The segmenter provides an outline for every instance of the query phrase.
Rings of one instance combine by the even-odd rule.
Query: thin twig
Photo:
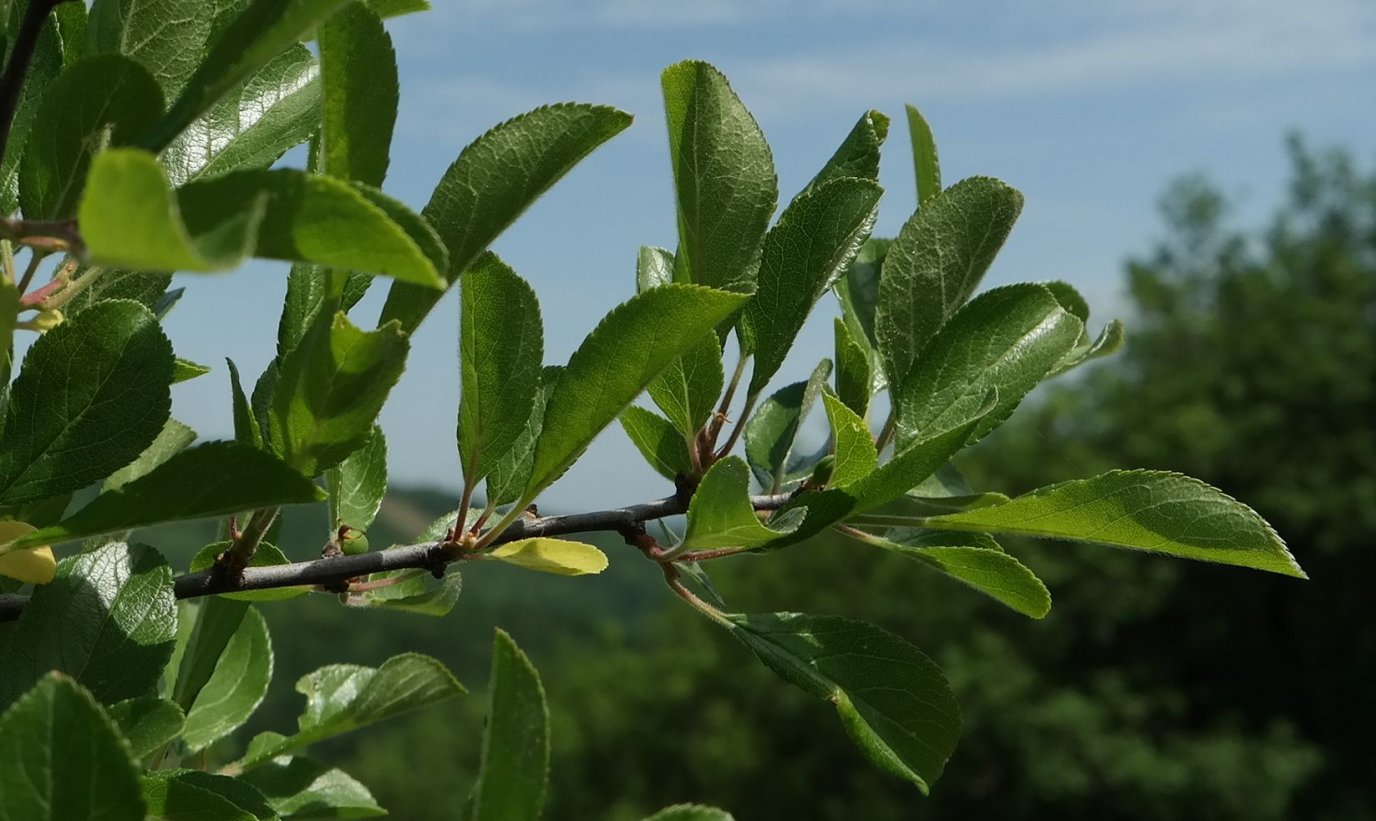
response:
[[[174,581],[176,599],[188,599],[224,593],[302,586],[326,585],[379,572],[418,568],[441,574],[448,563],[457,559],[457,555],[440,543],[430,542],[377,551],[274,566],[244,568],[237,580],[214,568],[180,576]],[[683,514],[687,508],[683,500],[675,495],[658,500],[617,509],[555,516],[516,519],[490,540],[492,545],[540,536],[555,536],[598,531],[623,532],[645,522]],[[0,622],[17,619],[27,602],[27,596],[0,595]],[[788,501],[789,495],[751,496],[752,506],[758,511],[776,510]]]
[[[22,95],[23,85],[43,28],[51,11],[59,4],[71,0],[31,0],[25,12],[14,40],[10,58],[0,79],[0,162],[4,158],[14,117]]]

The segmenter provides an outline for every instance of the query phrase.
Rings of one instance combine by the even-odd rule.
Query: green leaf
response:
[[[687,514],[687,524],[681,548],[687,550],[733,547],[748,549],[764,546],[788,534],[793,528],[770,528],[759,520],[751,503],[749,493],[750,469],[740,457],[729,456],[717,462],[707,471],[692,499]]]
[[[431,6],[428,0],[367,0],[367,5],[382,18],[387,18],[430,10]]]
[[[56,26],[46,24],[39,32],[35,42],[33,54],[23,78],[18,101],[14,108],[3,160],[0,164],[0,213],[11,214],[18,206],[17,180],[21,158],[27,145],[29,134],[48,86],[58,76],[64,65],[63,46]],[[0,15],[8,14],[11,30],[15,30],[28,3],[5,3]]]
[[[666,808],[645,819],[645,821],[734,821],[734,816],[720,809],[703,805],[689,804],[678,804]]]
[[[575,576],[601,573],[608,565],[607,557],[598,548],[582,542],[560,539],[538,537],[509,542],[495,547],[484,554],[484,558],[496,560],[530,570],[558,575]]]
[[[543,329],[538,301],[530,286],[498,258],[491,253],[481,256],[464,276],[461,287],[460,354],[462,393],[458,418],[458,445],[465,483],[473,488],[516,443],[524,431],[539,390],[543,353]]]
[[[327,19],[349,0],[252,0],[254,1],[214,38],[209,49],[167,113],[150,131],[142,141],[143,146],[154,151],[161,151],[179,134],[223,97],[257,72],[279,54]]]
[[[380,427],[375,425],[366,443],[337,466],[326,471],[331,529],[331,536],[335,535],[339,527],[346,525],[358,531],[367,531],[375,519],[387,490],[387,451],[385,438]]]
[[[651,467],[662,476],[673,482],[679,475],[690,476],[694,473],[688,448],[683,436],[668,420],[649,410],[633,405],[626,408],[619,417],[622,428]]]
[[[3,428],[6,434],[0,445],[0,505],[10,506],[76,490],[105,477],[137,458],[158,436],[169,416],[173,356],[171,346],[151,312],[137,303],[116,300],[93,308],[43,334],[31,347],[11,391]]]
[[[0,717],[0,817],[30,821],[67,821],[74,818],[95,821],[144,821],[144,810],[137,770],[126,745],[92,696],[64,675],[54,673],[46,676]]]
[[[1022,207],[1022,194],[999,180],[975,176],[960,182],[926,204],[904,225],[883,261],[875,319],[876,337],[890,384],[904,390],[925,346],[974,291],[1012,229]]]
[[[154,771],[143,778],[143,793],[150,821],[203,821],[208,818],[217,821],[274,821],[279,817],[265,797],[254,788],[237,778],[195,770]]]
[[[1071,351],[1083,330],[1083,322],[1063,308],[1045,288],[1031,283],[1000,287],[985,293],[961,310],[934,338],[908,380],[895,395],[898,447],[931,430],[944,430],[965,422],[983,403],[990,389],[997,391],[997,402],[972,432],[972,443],[1002,423],[1025,397]]]
[[[1106,324],[1097,338],[1091,342],[1084,340],[1068,353],[1052,372],[1051,376],[1059,375],[1093,360],[1114,354],[1121,348],[1125,340],[1125,327],[1119,320],[1113,319]]]
[[[130,482],[143,476],[189,446],[197,437],[196,431],[170,417],[161,431],[144,452],[132,462],[109,476],[102,485],[102,492],[117,490]]]
[[[742,324],[743,337],[755,358],[749,390],[751,396],[760,393],[780,367],[813,306],[847,268],[872,228],[882,190],[872,181],[846,178],[830,181],[795,199],[765,238],[758,275],[758,290],[747,304]]]
[[[239,372],[234,362],[226,358],[231,383],[234,432],[236,442],[251,447],[258,448],[262,446],[263,442],[257,418],[241,385]]]
[[[137,63],[118,54],[90,57],[67,68],[51,83],[38,110],[20,166],[20,204],[27,219],[62,219],[73,215],[94,153],[106,144],[129,145],[146,125],[161,114],[163,101],[157,82]]]
[[[343,313],[320,313],[302,341],[282,362],[269,416],[267,438],[275,452],[304,475],[315,476],[343,461],[368,440],[381,407],[403,371],[410,342],[394,322],[367,333],[354,326]]]
[[[180,358],[174,359],[173,384],[184,382],[210,373],[212,369],[208,366]]]
[[[638,253],[636,277],[637,293],[673,282],[674,256],[672,252],[655,246],[641,246]]]
[[[880,112],[871,109],[863,115],[823,168],[799,195],[805,194],[833,180],[845,178],[852,178],[877,181],[880,162],[880,151],[889,131],[890,119]]]
[[[542,369],[540,387],[525,426],[512,448],[492,467],[487,480],[487,502],[489,506],[503,505],[516,501],[526,486],[533,464],[535,446],[542,429],[547,402],[563,370],[563,366],[547,366]]]
[[[349,593],[343,602],[349,607],[376,607],[428,616],[439,617],[446,615],[453,609],[462,590],[462,579],[460,573],[451,566],[447,569],[443,578],[436,580],[429,571],[403,570],[369,574],[367,582],[375,582],[405,576],[405,580],[388,586],[360,593]]]
[[[248,5],[247,0],[161,0],[155,4],[136,0],[93,0],[86,33],[88,51],[98,54],[122,54],[137,61],[152,74],[168,97],[177,94],[200,63],[209,42],[237,14]]]
[[[182,710],[174,702],[154,697],[139,697],[118,702],[108,707],[108,714],[118,727],[120,733],[129,745],[132,755],[137,759],[148,757],[172,742],[180,735],[185,718]]]
[[[536,669],[507,633],[498,628],[494,637],[492,670],[489,686],[489,704],[479,776],[471,798],[470,821],[537,821],[542,817],[549,763],[549,720],[543,687]]]
[[[1015,558],[1005,553],[993,539],[982,533],[975,534],[929,530],[915,531],[900,530],[889,533],[889,538],[867,535],[862,541],[922,563],[959,581],[1024,615],[1037,619],[1045,617],[1051,610],[1051,597],[1045,586],[1033,572]]]
[[[85,54],[87,42],[88,10],[84,2],[67,2],[58,4],[53,10],[49,25],[56,27],[61,41],[64,66],[70,66]]]
[[[8,550],[127,530],[170,521],[213,517],[264,507],[321,501],[325,496],[310,480],[269,454],[238,443],[210,442],[179,453],[147,474],[115,491],[104,493],[54,526],[43,528],[0,550]]]
[[[294,598],[309,592],[311,588],[306,586],[296,586],[241,592],[219,594],[221,598],[250,602],[277,601]],[[246,567],[266,567],[286,565],[292,563],[279,548],[266,541],[260,543]],[[194,573],[209,569],[215,563],[216,559],[230,547],[231,541],[219,541],[205,546],[199,550],[189,563],[188,572]]]
[[[960,727],[960,711],[953,692],[939,668],[918,649],[897,636],[872,625],[845,618],[794,613],[728,615],[734,633],[776,674],[813,696],[833,704],[854,744],[880,769],[913,783],[925,794],[940,775],[956,745]]]
[[[897,453],[887,462],[846,488],[846,493],[855,499],[855,512],[864,512],[888,503],[898,498],[932,475],[949,462],[950,458],[965,447],[972,433],[997,404],[997,392],[991,392],[980,407],[973,411],[970,418],[951,428],[901,446]]]
[[[561,475],[583,452],[599,432],[620,414],[667,365],[697,343],[704,334],[739,308],[745,297],[692,285],[672,284],[642,292],[611,311],[574,352],[550,399],[536,449],[531,476],[522,499],[528,501]]]
[[[254,712],[266,693],[273,669],[273,651],[266,623],[256,609],[250,607],[221,654],[212,675],[201,689],[186,716],[186,724],[182,736],[189,750],[197,751],[224,737],[242,725]]]
[[[184,711],[189,710],[202,689],[212,676],[221,655],[245,618],[249,608],[247,603],[220,596],[203,599],[196,607],[195,625],[186,637],[172,691],[173,700]]]
[[[762,240],[778,200],[777,179],[769,147],[756,122],[719,71],[704,62],[685,61],[666,68],[661,77],[668,128],[670,155],[676,191],[679,245],[675,258],[675,280],[740,292],[752,293]]]
[[[112,543],[91,552],[69,557],[59,562],[55,581],[37,587],[0,654],[6,661],[0,669],[0,704],[10,703],[54,669],[70,675],[100,701],[111,703],[152,693],[173,650],[177,623],[171,571],[165,560],[149,546]]]
[[[193,234],[183,222],[178,202],[162,167],[152,155],[135,149],[110,149],[95,156],[77,215],[89,261],[100,265],[168,271],[212,271],[232,268],[254,249],[256,233],[266,211],[266,197],[262,195],[249,204],[239,203],[222,224],[205,226],[205,231]]]
[[[823,360],[814,370],[809,380],[784,387],[765,400],[748,422],[744,433],[746,457],[760,483],[771,492],[778,492],[786,482],[799,478],[790,457],[799,430],[832,370],[830,360]]]
[[[845,488],[875,471],[878,466],[878,455],[872,433],[865,421],[851,410],[830,392],[826,390],[823,394],[824,405],[832,431],[835,459],[830,479],[826,484],[830,487]]]
[[[874,379],[872,369],[871,356],[865,345],[858,341],[845,321],[839,317],[834,319],[835,381],[837,397],[852,411],[863,419],[867,416],[870,401],[872,397]]]
[[[890,239],[870,238],[863,244],[844,276],[839,278],[834,287],[842,307],[843,317],[857,342],[864,344],[873,353],[877,347],[875,319],[879,297],[880,272],[888,251],[894,241]],[[882,382],[882,374],[876,374],[876,378]]]
[[[675,428],[690,441],[710,418],[724,385],[721,343],[714,332],[703,335],[683,356],[672,361],[665,371],[647,385],[647,392]]]
[[[116,299],[135,301],[153,310],[164,297],[171,280],[171,274],[119,269],[110,269],[79,264],[72,280],[77,283],[76,292],[62,309],[67,319],[73,318],[85,310],[103,302]]]
[[[275,811],[283,817],[336,818],[358,818],[386,815],[363,785],[341,770],[328,767],[303,757],[282,757],[262,765],[243,775],[241,779],[262,793]]]
[[[418,654],[410,653],[394,656],[377,669],[353,665],[329,665],[302,677],[295,688],[307,698],[306,710],[299,719],[299,733],[290,737],[266,733],[255,738],[241,763],[243,771],[247,771],[277,757],[310,744],[459,696],[467,692],[437,660]]]
[[[539,108],[494,127],[465,148],[444,174],[422,214],[434,226],[448,251],[449,261],[443,278],[452,285],[484,249],[543,193],[597,147],[630,125],[631,115],[607,107],[576,104],[563,104]],[[440,292],[400,283],[393,283],[379,321],[400,320],[405,331],[413,331],[442,296]]]
[[[915,172],[919,208],[927,205],[931,200],[942,192],[940,168],[936,143],[929,124],[917,108],[909,104],[906,108]]]
[[[278,160],[287,150],[308,140],[321,123],[322,95],[319,67],[307,48],[297,45],[281,53],[250,78],[245,84],[228,94],[192,123],[162,151],[161,158],[173,183],[179,185],[199,178],[216,176],[236,170],[266,168]]]
[[[20,307],[21,296],[15,284],[7,279],[2,279],[0,283],[0,385],[4,386],[0,393],[5,393],[9,390],[13,361],[13,335]],[[4,414],[0,411],[0,433],[3,433]]]
[[[344,7],[320,28],[318,38],[325,103],[322,129],[319,168],[324,173],[378,187],[385,177],[393,128],[397,116],[398,90],[396,58],[392,43],[377,13],[359,2]]]
[[[1006,503],[927,519],[926,527],[1008,533],[1095,543],[1258,569],[1301,578],[1307,578],[1277,534],[1255,511],[1206,483],[1180,474],[1154,471],[1112,471],[1095,477],[1052,485],[1015,498]]]

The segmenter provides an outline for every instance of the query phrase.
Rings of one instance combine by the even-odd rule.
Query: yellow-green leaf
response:
[[[608,566],[607,556],[597,548],[586,543],[550,538],[530,538],[504,544],[487,553],[486,557],[531,570],[559,575],[573,576],[600,573]]]

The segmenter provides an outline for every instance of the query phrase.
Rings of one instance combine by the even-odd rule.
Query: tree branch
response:
[[[385,550],[274,566],[245,568],[237,581],[214,568],[177,577],[174,582],[175,597],[180,600],[225,593],[310,585],[331,585],[374,573],[405,569],[425,569],[442,576],[447,564],[462,557],[439,543],[424,543],[391,548]],[[618,509],[573,514],[518,519],[490,543],[496,545],[533,537],[566,535],[590,532],[623,532],[645,522],[685,513],[688,505],[676,495]],[[28,602],[28,596],[0,594],[0,622],[16,620]],[[750,497],[756,511],[776,510],[789,500],[789,494]]]

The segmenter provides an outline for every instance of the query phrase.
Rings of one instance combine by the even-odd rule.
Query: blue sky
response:
[[[674,213],[658,77],[662,67],[688,57],[710,61],[726,73],[772,143],[784,202],[807,181],[863,112],[874,107],[896,118],[880,180],[886,189],[877,234],[892,235],[912,211],[915,198],[901,110],[906,101],[922,107],[937,136],[946,184],[976,173],[1001,177],[1024,191],[1028,205],[986,283],[1064,278],[1083,290],[1100,320],[1120,312],[1123,258],[1146,250],[1160,231],[1154,204],[1167,181],[1183,173],[1203,170],[1241,203],[1234,217],[1244,224],[1261,219],[1281,196],[1286,166],[1281,138],[1289,130],[1300,130],[1314,145],[1347,145],[1365,161],[1376,155],[1376,4],[1368,0],[1082,0],[939,3],[925,0],[433,0],[437,9],[390,23],[401,66],[402,101],[386,189],[418,209],[461,148],[493,124],[543,103],[568,100],[612,104],[636,115],[632,127],[595,153],[526,214],[494,248],[533,284],[544,308],[547,362],[563,362],[601,315],[632,293],[635,252],[641,243],[674,247]],[[257,264],[231,276],[182,278],[188,294],[165,324],[181,356],[216,365],[216,374],[174,388],[174,413],[206,437],[230,436],[229,396],[222,361],[226,354],[255,376],[271,357],[286,267]],[[410,367],[383,416],[394,482],[456,485],[457,303],[451,293],[416,336]],[[627,504],[667,492],[614,425],[543,501],[546,509]],[[831,302],[823,302],[778,382],[801,378],[830,348]],[[371,323],[383,287],[355,311]]]

